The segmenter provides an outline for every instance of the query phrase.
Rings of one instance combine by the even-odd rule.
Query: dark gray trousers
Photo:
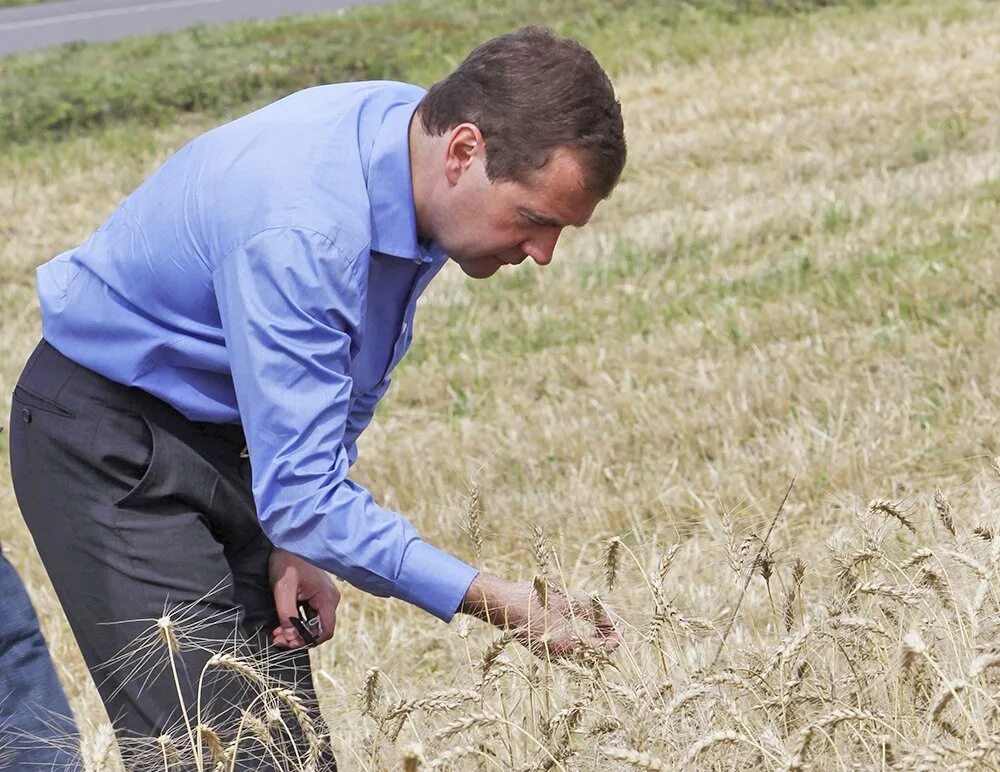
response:
[[[244,718],[237,769],[304,768],[309,744],[300,731],[303,705],[320,734],[327,734],[315,704],[307,651],[281,652],[269,643],[277,618],[267,572],[272,547],[260,528],[251,491],[251,471],[240,426],[194,423],[165,403],[140,390],[120,385],[71,361],[43,340],[31,355],[14,390],[10,428],[11,470],[17,501],[116,730],[128,766],[163,768],[163,747],[150,739],[169,733],[182,767],[191,762],[192,728],[200,721],[226,743]],[[235,654],[275,683],[264,684],[251,673],[208,660],[216,652]],[[202,744],[206,768],[213,767],[210,732]],[[294,700],[277,686],[291,686],[304,701],[296,712]],[[320,769],[336,768],[328,749],[315,765]],[[172,630],[157,628],[157,619],[170,618]],[[276,749],[265,748],[268,735],[276,738]],[[297,741],[284,742],[290,727]]]

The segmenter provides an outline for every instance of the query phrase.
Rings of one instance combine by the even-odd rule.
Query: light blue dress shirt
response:
[[[448,258],[437,245],[417,238],[409,159],[408,126],[424,90],[397,82],[366,82],[309,88],[200,136],[181,149],[137,189],[87,241],[37,269],[44,338],[67,357],[122,384],[139,387],[169,403],[191,420],[243,424],[253,469],[253,490],[262,527],[271,541],[375,595],[399,597],[447,621],[454,614],[477,570],[422,540],[404,516],[378,506],[367,490],[348,479],[358,440],[389,384],[390,374],[410,346],[416,300]]]

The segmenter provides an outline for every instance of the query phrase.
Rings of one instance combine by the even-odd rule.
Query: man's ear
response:
[[[449,141],[446,146],[445,165],[445,176],[451,186],[456,185],[461,176],[472,166],[478,156],[485,156],[485,148],[484,139],[480,130],[474,123],[462,123],[451,130]]]

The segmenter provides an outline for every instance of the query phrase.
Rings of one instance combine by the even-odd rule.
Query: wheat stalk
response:
[[[496,716],[490,713],[484,712],[478,712],[466,715],[456,719],[437,730],[432,738],[432,743],[437,743],[449,738],[456,734],[478,727],[487,725],[493,723],[498,720]]]
[[[213,728],[205,724],[197,724],[196,731],[199,741],[204,743],[208,748],[211,756],[216,763],[220,768],[224,768],[229,760],[229,758],[218,734]]]
[[[782,605],[782,618],[786,632],[790,632],[794,624],[794,606],[799,594],[802,582],[805,574],[806,568],[805,564],[799,556],[797,555],[793,564],[791,582]]]
[[[416,711],[435,712],[453,710],[466,702],[479,699],[479,694],[475,691],[459,689],[450,689],[429,693],[420,697],[398,701],[386,711],[386,719],[393,719],[399,716],[407,716],[411,713]]]
[[[956,680],[946,685],[935,698],[929,711],[929,721],[938,721],[941,715],[952,700],[957,698],[958,694],[967,688],[967,683],[962,680]]]
[[[668,769],[668,766],[661,760],[648,753],[640,752],[630,748],[601,747],[601,751],[610,758],[621,761],[643,770],[647,770],[651,772],[660,772]]]
[[[729,566],[732,571],[737,574],[742,570],[743,562],[743,553],[739,544],[737,544],[735,531],[732,516],[730,512],[724,511],[721,517],[721,527],[724,539],[726,559]]]
[[[264,676],[250,663],[227,653],[215,653],[208,660],[206,667],[217,667],[229,670],[238,674],[262,687],[266,687],[267,682]]]
[[[724,629],[718,645],[709,665],[709,671],[713,668],[721,655],[738,614],[751,579],[752,575],[749,571],[745,578],[736,604]],[[789,485],[773,518],[758,551],[755,563],[759,560],[767,544],[771,534],[783,510],[794,484],[794,477]]]
[[[661,588],[680,548],[680,544],[676,543],[666,550],[660,551],[657,563],[657,570],[658,586]]]
[[[878,514],[895,519],[908,530],[916,536],[917,530],[910,519],[906,516],[898,506],[887,500],[883,499],[874,499],[869,503],[868,510],[868,514],[873,515]]]
[[[921,601],[923,597],[921,593],[913,591],[906,591],[886,583],[877,581],[862,583],[856,587],[856,593],[865,594],[877,595],[889,598],[900,603],[911,606],[915,605]]]
[[[471,484],[470,498],[467,515],[468,530],[475,552],[478,564],[482,562],[483,535],[482,530],[482,522],[484,512],[480,488],[474,480]]]
[[[936,487],[934,495],[934,504],[939,520],[945,528],[952,536],[956,535],[953,512],[952,506],[946,498],[940,488]]]
[[[900,569],[907,569],[915,567],[934,557],[935,553],[932,549],[924,547],[915,551],[904,561],[900,565]]]
[[[361,714],[370,717],[374,715],[379,705],[381,697],[381,671],[376,666],[368,669],[365,675],[360,693],[361,699]]]
[[[678,694],[671,702],[664,711],[664,718],[667,719],[686,705],[694,700],[713,691],[707,686],[702,684],[697,684]]]
[[[156,742],[160,750],[160,755],[162,760],[164,772],[170,772],[175,766],[180,766],[181,762],[180,754],[176,744],[173,739],[169,734],[163,733],[156,738]]]
[[[321,755],[324,744],[307,709],[301,697],[292,690],[285,688],[274,689],[274,695],[286,705],[294,716],[307,743],[307,758],[310,764],[316,764]]]
[[[800,731],[795,751],[787,766],[787,770],[799,770],[803,768],[805,756],[812,738],[817,732],[829,730],[846,721],[876,721],[876,716],[869,711],[853,708],[840,708],[829,713],[817,720],[810,723]]]
[[[941,552],[953,560],[968,568],[974,572],[980,580],[985,581],[989,580],[989,572],[985,565],[974,558],[960,551],[952,549],[946,549]]]
[[[81,744],[81,753],[85,769],[89,771],[100,772],[106,769],[115,744],[115,734],[113,726],[103,721],[89,737],[85,738]]]
[[[473,745],[466,745],[453,748],[439,755],[427,765],[431,768],[435,768],[447,767],[457,760],[473,755],[483,753],[478,747]]]
[[[799,652],[813,632],[813,626],[807,624],[798,631],[784,639],[775,649],[766,662],[760,674],[762,678],[766,678],[780,663],[793,661]]]
[[[725,743],[732,743],[742,741],[746,741],[744,737],[736,732],[731,730],[722,730],[710,734],[702,738],[692,745],[687,752],[682,763],[685,767],[694,763],[698,756],[717,745]]]
[[[965,753],[965,758],[954,768],[964,772],[982,768],[984,760],[988,754],[993,753],[1000,749],[1000,734],[992,734],[982,740],[973,748]]]
[[[487,648],[483,654],[480,669],[481,674],[485,678],[495,666],[504,650],[516,637],[516,631],[508,630],[495,639]]]
[[[616,536],[607,540],[605,547],[604,563],[605,579],[606,588],[609,593],[613,590],[618,575],[620,554],[622,547],[622,542],[620,538]]]

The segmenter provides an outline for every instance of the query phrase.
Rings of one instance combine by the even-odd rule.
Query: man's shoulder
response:
[[[218,128],[235,127],[258,122],[275,123],[345,119],[351,118],[362,119],[369,113],[378,113],[392,105],[419,101],[427,91],[416,85],[393,81],[358,81],[312,86],[290,94]],[[337,128],[335,123],[329,128]]]
[[[315,87],[297,93],[288,99],[300,99],[302,103],[292,107],[293,112],[313,116],[298,134],[288,133],[297,147],[281,152],[285,158],[298,159],[286,164],[275,184],[287,209],[286,225],[314,231],[327,237],[352,257],[366,253],[372,239],[370,185],[372,151],[387,115],[396,106],[418,102],[426,90],[409,84],[389,81],[368,81]]]
[[[204,249],[210,263],[265,229],[297,228],[324,236],[351,258],[363,253],[372,240],[371,205],[368,187],[369,165],[373,144],[386,116],[395,106],[417,102],[425,91],[417,86],[388,81],[372,81],[319,86],[305,89],[196,138],[156,176],[183,183],[182,188],[205,213]],[[156,190],[156,180],[146,187]]]
[[[380,102],[392,103],[417,101],[425,94],[426,90],[420,86],[403,82],[386,80],[370,80],[368,81],[354,81],[319,85],[306,88],[294,93],[285,99],[298,96],[340,100],[354,100],[358,102],[376,105]]]

